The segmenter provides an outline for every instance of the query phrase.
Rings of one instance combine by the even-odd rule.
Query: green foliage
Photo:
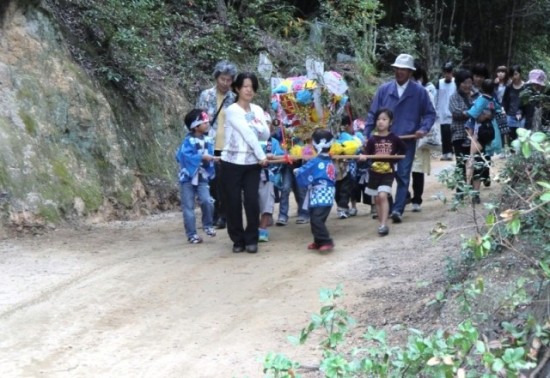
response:
[[[314,315],[310,323],[295,340],[302,344],[308,341],[314,330],[323,329],[329,332],[322,343],[323,355],[318,367],[324,377],[335,378],[370,377],[410,377],[427,376],[434,377],[477,376],[492,377],[503,374],[510,377],[518,375],[521,370],[536,366],[528,352],[527,338],[530,332],[537,332],[539,342],[549,343],[548,326],[542,326],[531,320],[525,329],[519,329],[506,322],[503,326],[505,333],[501,340],[489,340],[483,336],[471,320],[464,320],[453,332],[436,331],[429,335],[415,329],[409,329],[409,336],[405,346],[393,346],[388,343],[386,331],[369,326],[363,337],[366,344],[355,348],[350,353],[339,349],[344,343],[347,332],[337,329],[321,327],[322,317]],[[291,361],[282,355],[269,353],[264,361],[264,372],[267,377],[292,377],[300,367],[299,363]],[[333,291],[323,289],[321,296],[328,300],[330,310],[325,304],[321,309],[320,314],[332,313],[336,316],[334,299],[341,295],[340,285]],[[338,318],[345,319],[344,328],[353,323],[351,318],[344,309],[338,309]],[[334,345],[328,342],[333,332],[342,335]],[[478,293],[479,288],[473,288]]]
[[[377,24],[384,14],[381,3],[377,0],[352,0],[336,1],[329,0],[321,2],[321,15],[320,19],[325,27],[325,44],[324,46],[329,54],[337,52],[345,52],[353,54],[362,53],[363,59],[369,63],[373,63],[375,56]]]
[[[54,205],[56,204],[50,203],[46,203],[48,204],[43,204],[39,205],[38,209],[37,214],[45,220],[45,221],[55,223],[59,222],[61,220],[61,216],[58,210],[57,206]]]
[[[416,56],[418,40],[418,36],[415,30],[406,27],[402,25],[397,25],[391,28],[387,27],[381,29],[381,53],[396,56],[402,53],[407,53]]]

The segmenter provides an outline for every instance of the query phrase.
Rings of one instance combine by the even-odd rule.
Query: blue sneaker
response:
[[[267,229],[259,229],[259,242],[268,242],[269,240],[269,233]]]

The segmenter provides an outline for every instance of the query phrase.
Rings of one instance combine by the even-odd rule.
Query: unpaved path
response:
[[[360,206],[359,216],[344,220],[331,216],[328,224],[337,246],[331,254],[319,255],[304,248],[311,240],[309,225],[293,225],[271,228],[271,242],[260,245],[259,254],[234,254],[225,231],[199,245],[188,245],[183,234],[180,214],[174,213],[139,221],[87,226],[77,230],[59,230],[38,237],[0,241],[0,377],[262,377],[262,358],[270,351],[282,352],[305,363],[315,363],[320,351],[315,347],[293,347],[285,340],[288,334],[297,334],[319,308],[318,289],[343,283],[346,295],[344,302],[359,321],[359,326],[433,321],[422,315],[422,306],[433,293],[428,284],[443,280],[445,256],[458,254],[456,244],[446,242],[435,245],[430,241],[429,232],[436,222],[447,222],[454,215],[437,200],[430,198],[435,192],[444,191],[433,175],[428,177],[422,214],[407,212],[402,224],[392,226],[389,237],[381,238],[376,235],[377,222],[371,219],[366,206]],[[434,160],[435,171],[444,165]]]

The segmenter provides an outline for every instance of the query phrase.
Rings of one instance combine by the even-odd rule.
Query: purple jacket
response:
[[[377,90],[369,111],[364,132],[368,138],[375,126],[375,121],[374,116],[377,110],[384,108],[389,108],[394,114],[393,123],[391,127],[391,132],[397,136],[414,134],[416,131],[421,130],[428,133],[434,124],[436,117],[436,113],[427,91],[424,87],[414,81],[410,80],[401,98],[398,95],[396,81],[394,80],[383,84]]]

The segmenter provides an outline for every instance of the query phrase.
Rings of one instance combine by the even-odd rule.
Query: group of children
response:
[[[350,119],[344,117],[342,121],[342,129],[337,139],[328,129],[317,129],[313,132],[311,142],[316,154],[312,159],[304,159],[304,164],[291,170],[296,184],[306,192],[302,202],[304,210],[308,214],[313,240],[306,248],[323,252],[333,250],[334,243],[326,226],[326,221],[336,199],[339,219],[357,214],[355,202],[366,195],[373,197],[379,222],[378,233],[382,237],[389,233],[388,220],[390,205],[389,200],[395,173],[395,164],[397,160],[392,155],[404,154],[405,144],[390,131],[393,115],[390,109],[380,109],[376,115],[376,129],[374,135],[366,141],[366,146],[356,158],[343,163],[335,163],[330,154],[332,144],[336,141],[343,142],[357,137]],[[213,140],[207,134],[210,125],[208,115],[202,109],[194,109],[186,115],[184,122],[189,131],[177,151],[176,158],[179,164],[179,176],[181,204],[186,235],[189,243],[196,244],[203,242],[196,229],[195,208],[197,201],[201,209],[203,231],[207,236],[214,237],[216,232],[213,226],[213,216],[214,204],[209,192],[209,181],[214,177],[215,165]],[[258,195],[261,215],[259,233],[259,241],[269,241],[267,227],[271,224],[275,201],[275,187],[281,187],[281,169],[286,163],[278,163],[262,168]],[[269,160],[278,156],[284,156],[285,152],[276,138],[272,137],[262,144]],[[357,175],[358,166],[365,171],[363,175]],[[361,177],[358,183],[355,177]]]

